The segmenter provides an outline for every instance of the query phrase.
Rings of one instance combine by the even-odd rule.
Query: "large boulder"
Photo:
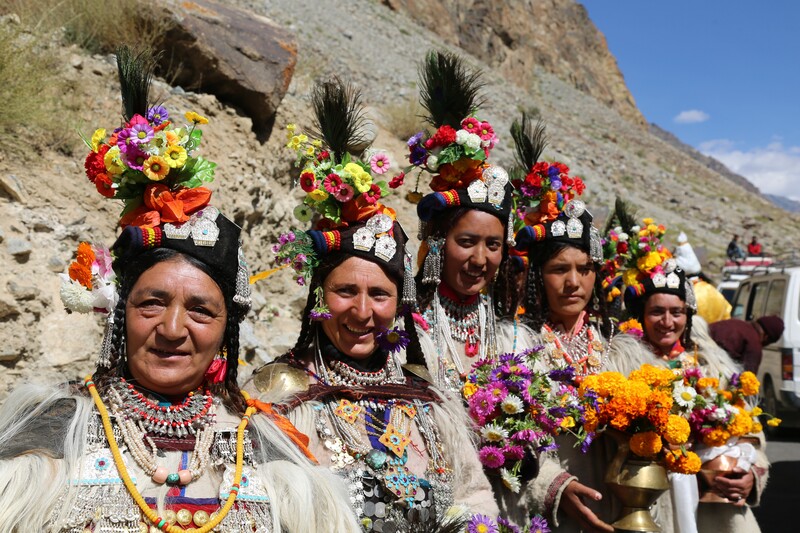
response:
[[[166,52],[161,58],[161,64],[172,84],[198,92],[213,94],[221,101],[236,107],[252,119],[254,132],[269,132],[273,118],[289,86],[296,65],[297,46],[294,36],[265,17],[227,5],[205,0],[170,2],[166,6],[157,1],[159,9],[154,9],[150,15],[163,18],[165,11],[172,19],[168,29],[156,46]]]

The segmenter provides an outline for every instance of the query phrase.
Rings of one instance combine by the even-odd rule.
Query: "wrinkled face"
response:
[[[589,303],[592,297],[596,276],[593,263],[587,253],[573,246],[568,246],[559,251],[542,266],[543,283],[550,313],[550,318],[553,322],[568,325],[572,325]]]
[[[396,282],[386,274],[378,264],[358,257],[350,257],[333,270],[323,282],[324,300],[330,310],[331,318],[322,322],[322,329],[337,349],[344,354],[355,359],[363,360],[369,358],[375,351],[378,345],[375,336],[383,330],[392,326],[396,315],[398,302],[398,290]]]
[[[126,304],[126,325],[128,366],[136,384],[168,397],[180,397],[200,386],[204,379],[204,374],[222,345],[227,317],[224,297],[220,288],[207,274],[179,257],[158,263],[143,273],[133,286]]]
[[[646,340],[666,355],[682,336],[685,330],[687,322],[687,311],[685,303],[675,294],[655,293],[646,300],[644,308],[644,330]]]
[[[478,293],[491,282],[497,271],[502,260],[505,231],[499,219],[491,214],[473,209],[464,214],[449,232],[446,239],[444,252],[443,281],[461,297],[468,297]]]

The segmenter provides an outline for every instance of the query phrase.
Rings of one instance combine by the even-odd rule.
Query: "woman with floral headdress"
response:
[[[458,392],[473,363],[480,359],[530,347],[529,335],[519,329],[516,322],[496,320],[495,313],[513,317],[517,309],[512,276],[500,273],[507,271],[507,247],[513,244],[513,229],[509,224],[511,216],[511,185],[504,168],[488,164],[487,159],[497,140],[492,125],[475,117],[482,83],[480,71],[469,71],[458,56],[440,52],[430,52],[420,70],[421,101],[428,113],[428,120],[437,130],[427,140],[421,132],[409,139],[410,162],[433,175],[430,186],[434,190],[419,202],[420,238],[424,241],[420,253],[421,268],[417,276],[421,317],[419,334],[429,367],[438,386]],[[495,288],[496,279],[502,287]]]
[[[718,381],[723,388],[743,371],[711,338],[705,321],[695,315],[697,308],[692,282],[661,241],[666,229],[645,218],[642,227],[634,226],[627,251],[616,262],[622,266],[626,310],[632,318],[624,328],[641,337],[647,350],[630,353],[623,371],[635,369],[643,364],[656,362],[677,369],[700,369],[704,375]],[[704,462],[720,456],[731,456],[737,465],[733,471],[716,477],[708,489],[719,496],[714,503],[707,503],[705,497],[698,500],[697,484],[699,477],[672,475],[671,483],[676,529],[682,533],[715,530],[735,532],[758,532],[759,527],[749,506],[757,504],[767,481],[769,463],[764,451],[765,442],[761,430],[754,424],[751,437],[755,444],[735,439],[706,445],[696,442],[695,449]]]
[[[117,56],[126,122],[107,139],[104,129],[94,133],[86,166],[87,175],[102,195],[126,202],[123,231],[108,254],[83,243],[62,287],[62,299],[69,310],[108,312],[108,325],[95,373],[84,381],[53,388],[25,384],[10,395],[0,410],[0,530],[9,532],[164,531],[175,533],[189,529],[200,532],[343,531],[356,528],[336,479],[305,457],[302,437],[266,405],[250,400],[237,386],[239,323],[251,305],[248,277],[239,241],[240,228],[208,203],[212,192],[199,185],[212,179],[215,164],[196,156],[203,116],[187,112],[190,124],[181,128],[164,107],[146,104],[153,57],[121,48]]]
[[[388,190],[385,182],[374,182],[370,165],[348,153],[361,129],[360,94],[336,80],[317,86],[312,97],[321,144],[292,129],[290,147],[295,148],[304,167],[299,180],[306,193],[303,204],[322,215],[314,230],[287,233],[276,248],[281,263],[294,267],[310,289],[298,342],[289,353],[258,371],[252,380],[261,397],[276,402],[300,431],[310,436],[309,448],[318,460],[346,480],[356,515],[365,531],[455,531],[464,526],[464,513],[498,513],[470,438],[465,414],[459,403],[441,396],[425,378],[422,355],[410,311],[415,298],[411,260],[406,248],[406,236],[392,210],[381,202]]]
[[[563,163],[538,161],[545,147],[544,127],[540,124],[532,125],[523,113],[522,120],[514,123],[511,131],[523,177],[514,183],[517,219],[517,249],[527,255],[528,267],[523,319],[536,333],[539,341],[544,347],[543,370],[569,369],[578,383],[586,376],[605,370],[616,370],[615,361],[632,349],[638,349],[633,339],[619,338],[610,343],[613,322],[607,309],[600,271],[603,258],[599,232],[592,226],[592,216],[579,198],[586,187],[580,177],[569,176],[569,170]],[[586,442],[579,451],[570,435],[557,436],[558,450],[540,455],[539,473],[526,487],[522,500],[534,510],[546,514],[559,531],[612,531],[609,523],[614,516],[614,502],[609,494],[603,494],[605,469],[613,455],[602,438]]]

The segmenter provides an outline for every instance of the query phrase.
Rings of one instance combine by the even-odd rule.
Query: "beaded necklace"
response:
[[[214,437],[215,406],[209,393],[205,395],[194,394],[181,404],[174,411],[169,407],[158,406],[120,378],[109,387],[111,411],[123,436],[124,440],[134,459],[141,468],[156,484],[187,485],[201,476],[210,459],[210,451]],[[191,433],[195,435],[195,443],[187,467],[175,473],[171,473],[157,462],[158,448],[148,433],[147,428],[160,428],[157,432],[163,434],[167,425],[169,426],[168,436]],[[202,409],[195,416],[186,407],[192,405],[191,398],[198,398],[199,402],[193,402],[195,406],[202,405]],[[179,431],[170,431],[174,427],[178,427]],[[159,413],[164,416],[163,420],[158,418]],[[150,446],[149,451],[145,442]]]
[[[112,425],[108,411],[101,398],[91,377],[86,377],[84,384],[88,389],[94,401],[102,420],[103,426],[112,455],[119,474],[126,488],[147,519],[159,529],[167,533],[183,533],[184,529],[180,527],[170,525],[166,520],[156,514],[148,505],[131,479],[124,462],[114,434]],[[255,407],[249,405],[237,429],[236,458],[234,477],[235,481],[230,490],[225,503],[220,509],[215,517],[211,519],[203,526],[195,530],[196,533],[207,533],[218,526],[228,514],[232,508],[237,497],[242,480],[244,453],[244,433],[250,418],[256,411]],[[245,400],[249,400],[249,395],[242,391]]]
[[[543,339],[550,347],[549,351],[551,360],[556,363],[563,361],[573,368],[578,378],[593,374],[599,371],[603,363],[603,343],[596,338],[593,329],[588,323],[584,323],[580,330],[572,336],[557,326],[546,323],[542,326],[545,331]]]
[[[465,343],[465,354],[470,357],[477,355],[479,350],[480,307],[481,303],[480,294],[476,294],[463,299],[442,282],[437,289],[441,297],[441,304],[448,321],[452,338],[461,342]]]

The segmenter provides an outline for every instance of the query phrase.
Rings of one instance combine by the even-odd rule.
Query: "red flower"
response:
[[[395,189],[403,185],[405,174],[406,173],[402,172],[401,173],[393,178],[392,179],[388,184],[389,188],[394,189]]]
[[[309,171],[306,171],[301,174],[300,179],[300,184],[302,189],[307,193],[312,191],[316,189],[316,179],[314,173]]]
[[[322,161],[329,158],[330,154],[329,151],[325,150],[319,153],[317,157],[318,161]]]
[[[85,161],[85,168],[88,179],[94,183],[98,174],[107,172],[104,161],[104,157],[110,148],[108,144],[104,144],[99,147],[98,152],[90,152]]]
[[[475,117],[469,117],[461,121],[462,130],[463,129],[470,133],[480,134],[481,128],[481,124]]]
[[[616,250],[618,254],[623,254],[627,252],[628,250],[628,243],[626,242],[618,242],[617,245]]]
[[[112,187],[112,181],[107,173],[101,172],[103,173],[99,173],[95,176],[94,183],[98,192],[105,197],[110,198],[114,198],[116,191]]]
[[[575,176],[574,181],[574,187],[578,195],[581,195],[585,189],[585,185],[581,178]]]
[[[525,182],[529,185],[533,187],[542,187],[542,178],[538,172],[534,171],[526,175]]]
[[[450,125],[442,125],[432,137],[425,142],[425,148],[429,150],[437,147],[446,146],[455,142],[456,136],[456,132]]]
[[[342,180],[338,175],[334,173],[330,173],[323,181],[323,185],[326,191],[331,194],[334,194],[338,191],[342,184]]]
[[[379,185],[373,184],[368,191],[366,191],[363,195],[364,200],[369,204],[373,205],[379,200],[381,195],[381,191]]]

